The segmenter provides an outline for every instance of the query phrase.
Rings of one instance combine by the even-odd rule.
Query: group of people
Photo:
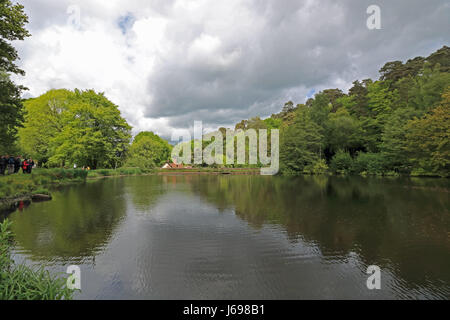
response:
[[[17,156],[17,157],[6,155],[8,156],[1,156],[0,159],[0,175],[5,175],[5,171],[7,170],[8,174],[18,173],[21,167],[23,171],[23,173],[31,173],[33,168],[35,164],[33,160],[34,159],[28,158],[30,159],[25,159],[22,161],[21,156]]]

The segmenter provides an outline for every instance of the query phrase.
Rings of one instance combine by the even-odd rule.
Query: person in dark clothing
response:
[[[17,173],[19,170],[21,166],[21,158],[22,157],[18,156],[15,158],[14,169],[14,173]]]
[[[35,163],[34,162],[31,157],[28,161],[27,172],[28,173],[30,173],[31,175],[32,169]]]
[[[5,156],[1,156],[0,161],[0,175],[4,175],[5,174],[5,170],[7,165],[7,162]]]
[[[15,160],[13,156],[10,156],[8,159],[8,174],[13,174],[14,172],[14,166]]]

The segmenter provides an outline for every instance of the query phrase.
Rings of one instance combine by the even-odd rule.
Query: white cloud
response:
[[[366,27],[366,9],[371,1],[311,1],[239,0],[221,1],[195,0],[101,0],[97,1],[39,0],[21,0],[30,18],[31,37],[17,44],[22,59],[20,64],[27,74],[17,80],[30,88],[29,95],[37,96],[52,88],[76,88],[103,91],[119,108],[136,131],[150,130],[169,138],[174,128],[187,128],[193,125],[193,120],[203,120],[206,127],[214,128],[221,125],[231,125],[241,119],[259,115],[266,116],[279,111],[285,101],[303,102],[308,93],[330,87],[348,88],[354,79],[377,76],[376,72],[385,61],[404,59],[427,54],[449,42],[449,8],[445,0],[419,1],[380,1],[383,25],[383,30],[369,31]],[[80,27],[69,23],[68,6],[75,4],[80,8]]]

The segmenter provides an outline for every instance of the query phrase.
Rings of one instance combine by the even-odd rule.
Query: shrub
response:
[[[112,175],[114,174],[112,170],[104,169],[98,169],[100,170],[96,170],[96,171],[99,175],[106,176]]]
[[[33,191],[35,192],[32,193],[37,194],[41,194],[50,195],[50,193],[47,189],[43,188],[39,188]]]
[[[320,159],[306,166],[305,167],[303,172],[307,174],[325,174],[328,170],[328,165],[327,165],[325,160],[324,159]]]
[[[128,175],[137,175],[152,171],[149,169],[145,169],[134,167],[136,168],[130,167],[121,167],[123,168],[113,169],[103,169],[93,170],[89,171],[88,176],[91,177],[107,176]]]
[[[382,175],[384,171],[384,159],[382,154],[376,153],[366,153],[360,152],[357,156],[353,163],[353,172],[361,174],[378,175]]]
[[[122,175],[128,175],[141,174],[145,171],[140,168],[119,168],[119,173]]]
[[[154,168],[159,166],[160,165],[156,165],[154,161],[150,158],[149,158],[136,155],[132,157],[131,157],[126,161],[125,166],[130,167],[138,167],[144,169],[149,169]]]
[[[88,173],[86,170],[79,169],[75,169],[74,171],[73,169],[73,174],[75,178],[79,178],[84,179],[87,177]]]
[[[87,176],[87,170],[77,169],[50,168],[52,169],[40,169],[33,171],[32,176],[34,180],[39,181],[37,180],[42,179],[53,181],[57,180],[70,179],[78,178],[85,179]]]
[[[333,157],[330,162],[330,168],[333,173],[343,174],[347,174],[351,173],[353,165],[353,160],[349,153],[341,150],[339,150]]]
[[[6,219],[1,223],[0,224],[0,273],[12,263],[12,260],[10,256],[10,249],[12,242],[12,233],[10,230],[11,223]],[[2,279],[1,274],[0,275],[0,279]]]

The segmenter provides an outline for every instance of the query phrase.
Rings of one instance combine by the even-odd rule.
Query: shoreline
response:
[[[147,172],[128,174],[116,174],[108,175],[98,174],[95,176],[91,176],[87,175],[85,179],[81,180],[73,179],[62,181],[56,184],[50,183],[48,185],[44,185],[41,187],[52,189],[69,185],[82,183],[88,181],[97,180],[107,178],[121,177],[138,176],[172,176],[195,175],[260,175],[260,168],[229,168],[225,169],[215,168],[194,168],[192,169],[158,169],[152,172]],[[15,196],[0,198],[0,219],[6,217],[18,209],[22,205],[27,206],[34,202],[48,201],[52,200],[52,196],[50,192],[44,192],[39,191],[35,192],[29,192],[20,194]],[[421,175],[379,175],[346,175],[324,174],[319,175],[345,177],[357,176],[361,177],[400,178],[400,177],[415,178],[447,179],[450,177],[445,177]],[[291,177],[308,175],[311,176],[311,174],[298,174],[294,175],[279,175],[282,176],[287,176]],[[317,176],[317,174],[313,174],[312,175]]]
[[[199,168],[201,169],[162,169],[156,171],[154,175],[180,175],[197,174],[202,175],[200,174],[222,175],[260,175],[260,168],[238,168],[216,169],[205,169]]]
[[[6,218],[10,214],[14,212],[21,206],[28,206],[33,202],[37,202],[48,201],[52,200],[52,196],[50,194],[31,193],[25,194],[19,196],[13,197],[4,198],[0,199],[0,218]]]

